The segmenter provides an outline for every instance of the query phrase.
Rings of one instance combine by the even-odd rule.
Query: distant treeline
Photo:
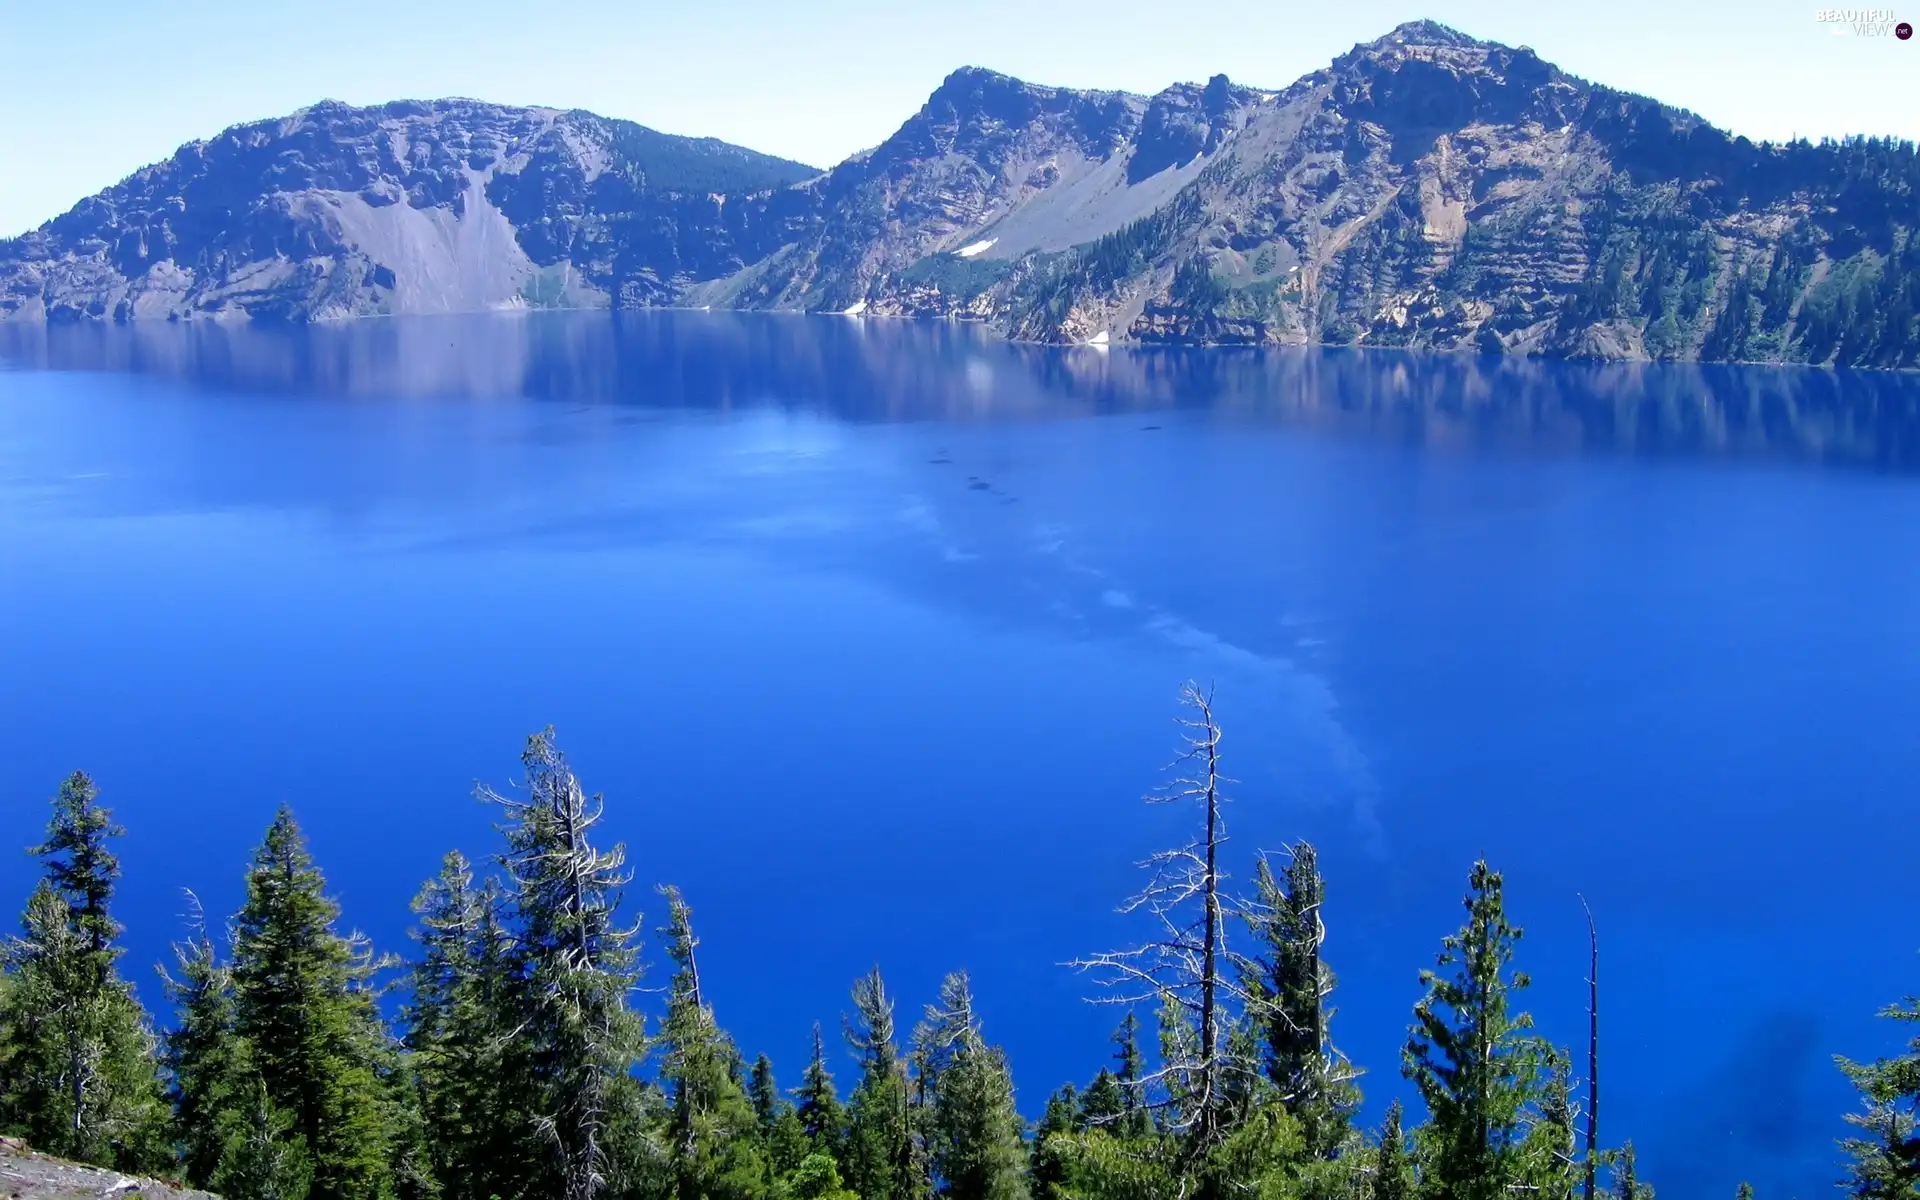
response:
[[[643,970],[640,929],[622,915],[625,851],[594,842],[601,813],[546,730],[526,744],[523,787],[481,796],[498,808],[501,844],[478,865],[454,851],[418,895],[413,953],[404,963],[337,929],[339,914],[290,811],[280,810],[248,865],[245,902],[218,937],[197,919],[163,975],[173,1018],[161,1033],[117,968],[115,825],[84,773],[61,785],[39,858],[45,868],[0,974],[0,1129],[56,1156],[178,1178],[236,1200],[1055,1200],[1445,1200],[1647,1198],[1630,1143],[1610,1144],[1598,1128],[1599,987],[1588,1045],[1557,1048],[1531,1030],[1500,875],[1480,861],[1469,872],[1462,928],[1444,940],[1412,1016],[1400,1069],[1421,1097],[1420,1119],[1392,1104],[1378,1129],[1359,1126],[1360,1075],[1331,1040],[1323,881],[1310,844],[1255,862],[1250,896],[1224,891],[1218,730],[1209,696],[1189,685],[1176,778],[1156,799],[1192,808],[1193,840],[1152,856],[1150,884],[1123,907],[1141,924],[1141,943],[1076,963],[1118,1008],[1112,1058],[1090,1046],[1090,1078],[1055,1091],[1036,1122],[1017,1113],[1008,1060],[983,1032],[966,973],[952,974],[909,1030],[877,969],[854,982],[843,1035],[854,1064],[844,1099],[820,1025],[798,1087],[781,1089],[764,1054],[750,1062],[720,1025],[699,973],[690,909],[676,889],[664,887],[665,1012],[650,1022],[634,1005]],[[1851,1196],[1920,1197],[1920,1037],[1901,1058],[1843,1066],[1863,1097],[1844,1150]],[[1920,1003],[1910,999],[1886,1015],[1920,1022]]]

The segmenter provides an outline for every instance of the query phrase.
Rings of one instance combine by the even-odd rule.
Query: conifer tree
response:
[[[1320,952],[1326,936],[1323,907],[1326,887],[1317,866],[1317,851],[1303,841],[1293,847],[1278,878],[1264,854],[1257,863],[1254,896],[1243,912],[1258,950],[1242,962],[1249,1016],[1259,1042],[1258,1055],[1265,1075],[1281,1101],[1300,1124],[1310,1156],[1332,1158],[1345,1141],[1360,1099],[1353,1068],[1333,1047],[1327,1030],[1333,1012],[1326,1005],[1335,981]]]
[[[1412,1158],[1403,1128],[1403,1110],[1400,1102],[1396,1100],[1390,1104],[1385,1116],[1375,1156],[1375,1163],[1368,1200],[1413,1200],[1419,1194]]]
[[[310,1166],[314,1200],[372,1200],[395,1193],[393,1165],[398,1126],[391,1090],[396,1055],[376,1009],[374,975],[382,966],[362,937],[337,933],[338,905],[325,894],[324,880],[290,811],[282,806],[253,856],[247,877],[247,901],[233,922],[234,1026],[250,1047],[266,1100],[254,1125],[255,1137],[280,1137],[276,1112],[285,1110],[288,1132],[300,1135]]]
[[[813,1153],[806,1156],[784,1182],[783,1200],[861,1200],[858,1194],[844,1188],[836,1161],[825,1153]]]
[[[813,1028],[812,1053],[800,1086],[795,1091],[797,1117],[812,1152],[828,1154],[837,1162],[845,1163],[846,1112],[838,1099],[832,1075],[826,1064],[823,1032],[817,1021]]]
[[[1859,1133],[1844,1140],[1841,1146],[1849,1156],[1847,1186],[1851,1195],[1872,1200],[1912,1200],[1920,1196],[1920,1027],[1903,1054],[1864,1065],[1841,1057],[1836,1060],[1860,1093],[1863,1108],[1845,1118]],[[1920,998],[1911,997],[1882,1011],[1882,1016],[1895,1021],[1920,1025]]]
[[[1750,1183],[1743,1181],[1739,1186],[1736,1195],[1736,1200],[1755,1200],[1755,1193]]]
[[[525,1121],[515,1121],[506,1084],[517,1076],[509,1062],[518,1051],[511,1028],[502,1026],[516,996],[512,945],[502,924],[500,888],[491,878],[476,886],[470,863],[457,850],[444,857],[441,870],[413,901],[419,955],[411,970],[410,1001],[403,1012],[404,1042],[417,1090],[425,1151],[446,1200],[482,1200],[493,1195],[511,1195],[525,1174],[522,1163],[538,1154]]]
[[[749,1079],[748,1096],[755,1114],[761,1150],[766,1160],[770,1178],[776,1180],[795,1170],[811,1148],[793,1103],[780,1093],[770,1058],[762,1054],[756,1057]]]
[[[751,1070],[748,1087],[748,1096],[763,1138],[770,1134],[777,1121],[782,1106],[785,1102],[781,1096],[774,1075],[771,1061],[766,1054],[762,1053],[756,1057]]]
[[[54,810],[45,842],[29,851],[42,859],[47,883],[67,905],[71,914],[69,921],[82,942],[99,984],[104,986],[117,952],[113,945],[121,930],[108,911],[120,870],[118,859],[109,848],[106,839],[124,836],[125,829],[113,823],[110,812],[97,804],[98,789],[84,772],[76,772],[63,782],[53,801]]]
[[[0,1126],[21,1133],[38,1148],[69,1158],[132,1170],[154,1169],[164,1161],[166,1114],[153,1033],[145,1013],[117,969],[119,927],[109,909],[120,866],[107,841],[124,833],[97,802],[98,791],[84,772],[65,779],[55,799],[45,842],[29,851],[42,859],[44,874],[23,915],[22,934],[6,949],[10,1019],[0,1023],[0,1057],[9,1069],[0,1087]]]
[[[18,1050],[13,1026],[25,1016],[15,1008],[13,999],[14,981],[6,956],[0,954],[0,1130],[14,1129],[19,1067],[14,1060]]]
[[[295,1130],[292,1115],[272,1102],[259,1075],[252,1075],[243,1094],[244,1103],[232,1125],[220,1163],[210,1182],[225,1200],[305,1200],[312,1191],[312,1167],[303,1137]]]
[[[1415,1022],[1404,1053],[1404,1071],[1417,1087],[1432,1117],[1424,1132],[1432,1147],[1428,1182],[1445,1200],[1495,1200],[1523,1180],[1522,1121],[1536,1095],[1539,1053],[1529,1033],[1531,1018],[1511,1011],[1512,994],[1528,986],[1527,975],[1509,970],[1520,932],[1505,915],[1502,877],[1481,861],[1473,866],[1466,900],[1467,921],[1458,933],[1446,937],[1435,969],[1420,974],[1428,992],[1415,1007]]]
[[[661,888],[668,905],[668,924],[660,930],[675,968],[669,990],[668,1011],[659,1036],[665,1053],[660,1077],[670,1093],[670,1147],[678,1200],[746,1200],[762,1192],[769,1176],[756,1136],[760,1123],[731,1066],[738,1056],[731,1041],[719,1028],[701,989],[695,953],[697,944],[690,922],[690,910],[675,888]]]
[[[175,1009],[177,1025],[164,1039],[164,1060],[170,1076],[175,1142],[180,1149],[182,1173],[187,1181],[202,1189],[212,1187],[230,1153],[244,1148],[244,1133],[286,1125],[284,1114],[267,1121],[256,1111],[264,1096],[249,1047],[236,1031],[231,969],[220,961],[200,915],[197,898],[188,893],[195,915],[189,939],[174,945],[177,975],[160,969],[164,988]]]
[[[1118,1136],[1121,1131],[1120,1120],[1127,1111],[1126,1098],[1114,1073],[1104,1066],[1096,1075],[1080,1098],[1081,1125],[1106,1129]]]
[[[641,973],[635,944],[639,927],[618,924],[618,907],[626,882],[624,845],[601,852],[590,839],[605,810],[602,797],[587,795],[548,729],[529,738],[523,757],[525,796],[506,796],[482,786],[479,796],[503,810],[506,848],[500,857],[513,916],[518,979],[509,1023],[521,1045],[517,1070],[507,1086],[518,1110],[547,1149],[523,1191],[557,1200],[593,1200],[607,1188],[609,1164],[606,1134],[621,1096],[632,1097],[625,1081],[644,1048],[643,1029],[627,1003]]]
[[[1146,1071],[1139,1041],[1139,1018],[1130,1008],[1112,1038],[1118,1047],[1115,1055],[1116,1069],[1113,1075],[1121,1096],[1123,1112],[1115,1131],[1121,1138],[1143,1138],[1152,1132],[1151,1114],[1143,1098]]]
[[[1050,1097],[1040,1119],[1035,1126],[1029,1155],[1028,1188],[1035,1200],[1064,1200],[1069,1176],[1064,1157],[1059,1146],[1052,1144],[1054,1138],[1084,1132],[1087,1127],[1087,1114],[1075,1087],[1068,1082]],[[1098,1078],[1104,1079],[1111,1085],[1111,1075],[1103,1069]]]
[[[949,974],[942,983],[939,1004],[929,1006],[914,1039],[922,1064],[921,1078],[928,1094],[926,1109],[929,1165],[943,1195],[956,1200],[1027,1200],[1022,1121],[1015,1109],[1011,1077],[1002,1050],[983,1041],[968,975],[963,971]]]
[[[1569,1054],[1547,1048],[1543,1053],[1540,1076],[1542,1082],[1538,1118],[1526,1137],[1526,1150],[1529,1160],[1527,1172],[1534,1195],[1544,1200],[1573,1200],[1583,1175],[1583,1165],[1578,1157],[1574,1107],[1572,1099]]]
[[[854,984],[852,997],[855,1013],[846,1026],[846,1038],[860,1063],[861,1077],[849,1100],[846,1160],[848,1186],[865,1200],[920,1200],[929,1193],[926,1165],[911,1110],[907,1074],[896,1042],[893,1000],[889,999],[877,966]]]
[[[1638,1180],[1636,1151],[1630,1139],[1621,1150],[1620,1167],[1615,1179],[1615,1194],[1618,1200],[1654,1200],[1654,1188]]]

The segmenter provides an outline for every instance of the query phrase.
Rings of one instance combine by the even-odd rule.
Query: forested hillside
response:
[[[1116,1001],[1113,1045],[1086,1047],[1086,1078],[1062,1084],[1037,1113],[1016,1112],[1011,1065],[981,1024],[966,971],[952,973],[917,1018],[896,1002],[878,968],[853,981],[844,1029],[814,1028],[812,1053],[791,1089],[729,1037],[700,975],[692,907],[674,887],[659,888],[664,921],[647,931],[633,924],[625,849],[597,840],[601,812],[547,730],[528,739],[521,788],[480,793],[498,812],[500,842],[476,860],[452,851],[415,899],[415,943],[397,956],[346,932],[292,812],[279,811],[247,866],[245,905],[227,921],[196,919],[165,972],[170,1011],[157,1021],[141,1008],[123,974],[114,906],[119,828],[84,773],[61,783],[38,857],[42,872],[0,973],[0,1129],[50,1153],[131,1173],[177,1177],[235,1200],[478,1200],[520,1198],[671,1200],[1162,1200],[1177,1197],[1343,1200],[1648,1197],[1627,1131],[1597,1125],[1603,1042],[1557,1047],[1534,1033],[1501,875],[1484,861],[1467,869],[1461,926],[1438,946],[1398,1064],[1422,1102],[1368,1129],[1357,1120],[1364,1076],[1340,1051],[1330,1020],[1336,977],[1320,951],[1340,908],[1307,843],[1253,864],[1251,893],[1227,892],[1219,728],[1210,696],[1189,685],[1175,777],[1155,798],[1189,814],[1192,838],[1153,857],[1144,890],[1127,902],[1140,941],[1075,963],[1095,993]],[[1920,1036],[1901,1058],[1843,1065],[1862,1097],[1844,1153],[1851,1196],[1920,1196]],[[1920,1003],[1910,999],[1886,1015],[1920,1022]]]

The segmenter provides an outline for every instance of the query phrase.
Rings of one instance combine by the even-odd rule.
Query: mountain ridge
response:
[[[888,139],[825,170],[584,112],[449,99],[357,107],[327,101],[190,144],[0,249],[0,319],[314,319],[487,308],[709,306],[975,319],[1012,338],[1056,343],[1355,344],[1572,357],[1920,365],[1920,169],[1911,143],[1872,139],[1776,145],[1728,135],[1693,113],[1572,76],[1527,48],[1476,39],[1434,21],[1410,21],[1278,90],[1214,78],[1142,94],[1038,85],[974,65],[953,70]]]

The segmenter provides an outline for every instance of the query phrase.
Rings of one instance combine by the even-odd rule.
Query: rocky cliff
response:
[[[978,319],[1015,338],[1047,342],[1387,345],[1573,357],[1785,361],[1911,367],[1920,363],[1920,164],[1910,143],[1751,144],[1681,111],[1572,77],[1533,54],[1415,21],[1279,91],[1242,86],[1221,77],[1148,96],[1042,87],[971,67],[953,73],[890,139],[823,174],[717,142],[685,140],[584,114],[449,102],[358,110],[330,104],[195,144],[0,250],[0,312],[28,318],[238,315],[295,319],[510,306],[703,306],[821,310]]]

